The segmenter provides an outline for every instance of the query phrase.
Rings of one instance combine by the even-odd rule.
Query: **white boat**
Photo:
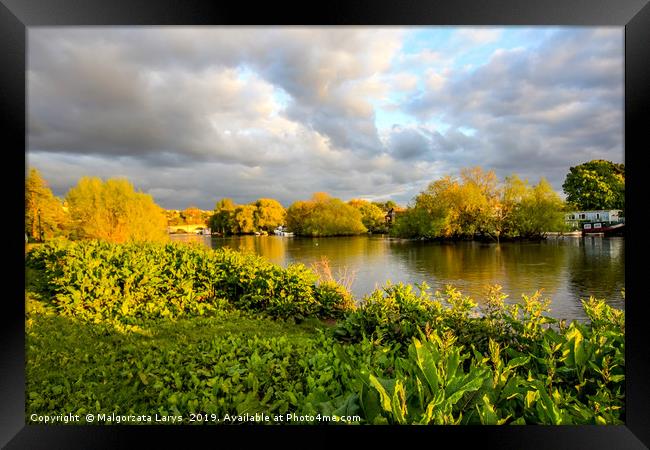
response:
[[[294,236],[294,233],[292,232],[288,232],[286,228],[282,226],[278,226],[274,231],[275,236],[276,235],[283,236]]]

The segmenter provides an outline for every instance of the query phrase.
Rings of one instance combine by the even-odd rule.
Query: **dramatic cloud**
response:
[[[31,28],[28,32],[28,163],[40,169],[58,196],[64,194],[81,176],[126,177],[166,208],[183,208],[191,204],[207,209],[224,196],[246,203],[261,197],[276,197],[286,205],[321,190],[343,198],[394,199],[405,204],[431,180],[473,164],[496,170],[499,177],[515,172],[534,181],[545,175],[558,191],[570,166],[595,158],[623,161],[623,32],[620,28],[532,29],[508,28],[384,28],[334,27],[150,28]]]
[[[581,29],[558,32],[532,49],[520,47],[509,50],[496,50],[485,64],[473,70],[451,71],[442,79],[429,80],[428,87],[406,105],[406,109],[424,121],[434,118],[451,125],[452,129],[467,128],[481,142],[474,153],[476,163],[495,169],[502,174],[515,171],[535,181],[541,175],[546,177],[559,189],[570,166],[595,158],[601,157],[619,162],[623,160],[623,84],[622,35],[619,29]],[[461,134],[446,136],[462,147],[468,136]]]

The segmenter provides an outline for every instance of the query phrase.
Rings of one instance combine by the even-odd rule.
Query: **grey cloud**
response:
[[[553,33],[535,49],[502,50],[495,53],[488,63],[474,70],[451,73],[439,89],[424,91],[412,97],[406,108],[424,121],[437,118],[450,124],[453,128],[444,136],[446,140],[465,150],[469,147],[472,152],[457,152],[447,161],[459,168],[466,164],[470,153],[475,161],[487,168],[495,168],[501,177],[513,172],[531,175],[536,181],[541,176],[547,177],[558,191],[570,166],[595,158],[601,158],[622,161],[623,155],[623,35],[621,29],[569,29]],[[477,132],[471,137],[452,131],[461,127],[471,127]]]
[[[391,134],[389,140],[389,145],[392,155],[396,158],[402,160],[425,160],[432,157],[432,142],[415,129],[401,129],[397,128]]]
[[[208,210],[217,198],[228,196],[245,203],[262,196],[276,197],[285,205],[323,189],[344,199],[361,196],[390,197],[405,203],[432,179],[474,164],[495,169],[500,177],[516,172],[535,181],[545,175],[558,191],[569,166],[598,157],[622,161],[623,46],[621,29],[574,29],[551,32],[535,49],[498,51],[490,61],[474,70],[440,73],[447,81],[434,90],[421,78],[417,84],[399,54],[403,29],[322,28],[123,28],[29,29],[28,61],[29,162],[42,170],[60,196],[83,175],[126,176],[137,186],[150,192],[165,207],[183,208],[192,203]],[[420,121],[389,130],[377,130],[374,100],[411,115]],[[382,98],[382,84],[408,101]],[[449,124],[448,130],[434,128],[432,118]]]
[[[136,28],[32,29],[29,38],[29,118],[39,126],[30,137],[30,148],[46,151],[62,151],[117,155],[140,153],[153,158],[160,151],[175,152],[200,160],[208,158],[213,150],[220,157],[218,141],[205,122],[205,114],[219,114],[220,118],[234,127],[254,117],[264,118],[263,112],[246,110],[247,106],[261,103],[272,94],[272,85],[282,88],[292,99],[287,115],[290,119],[328,137],[336,147],[362,148],[371,153],[380,147],[371,106],[350,87],[350,83],[386,69],[393,53],[397,50],[399,30],[377,30],[370,33],[361,29],[277,28],[172,28]],[[214,83],[210,74],[251,68],[261,79],[250,92],[248,84],[239,89],[231,83]],[[209,152],[201,143],[206,140],[218,142]]]

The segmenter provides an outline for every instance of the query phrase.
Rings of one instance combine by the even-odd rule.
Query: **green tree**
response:
[[[25,233],[33,240],[42,241],[46,239],[61,235],[65,233],[68,222],[68,218],[65,212],[61,201],[55,197],[40,173],[36,168],[31,168],[25,182]]]
[[[473,236],[477,234],[498,239],[498,212],[501,207],[500,203],[501,191],[498,180],[494,171],[484,171],[480,166],[461,170],[461,184],[458,193],[456,208],[458,212],[457,220],[459,221],[458,226],[462,234],[469,236]]]
[[[564,203],[548,182],[543,177],[537,185],[525,190],[520,201],[516,205],[513,210],[511,220],[513,232],[522,237],[527,238],[538,238],[544,236],[545,232],[556,231],[562,231],[566,229],[564,218]]]
[[[220,233],[224,235],[234,233],[236,228],[234,220],[234,213],[236,206],[232,199],[228,198],[224,198],[216,203],[214,213],[209,219],[208,224],[212,231]]]
[[[69,191],[66,197],[72,222],[72,238],[82,238],[99,239],[118,243],[130,241],[167,241],[169,237],[166,231],[167,220],[163,210],[154,201],[151,195],[135,191],[132,185],[125,179],[110,179],[104,182],[98,178],[83,177],[79,180],[78,184]]]
[[[386,213],[376,205],[365,200],[359,199],[353,199],[348,202],[348,204],[358,209],[361,214],[361,219],[364,226],[373,233],[386,232],[386,226],[385,219]]]
[[[485,171],[480,167],[462,169],[459,179],[450,176],[446,176],[429,184],[427,188],[415,197],[415,207],[426,211],[429,216],[431,224],[426,226],[427,235],[434,232],[443,237],[452,238],[473,237],[478,234],[499,239],[499,215],[501,191],[497,178],[493,171]]]
[[[385,213],[389,212],[392,209],[399,209],[399,205],[395,202],[392,200],[387,200],[389,201],[381,202],[372,202],[372,204],[376,206],[382,210]]]
[[[287,227],[298,235],[313,236],[353,235],[368,232],[361,220],[361,214],[358,209],[336,198],[331,197],[326,193],[314,193],[312,199],[307,201],[297,201],[287,209]]]
[[[253,205],[240,205],[235,208],[233,216],[235,227],[234,231],[238,234],[252,234],[255,230],[255,215],[257,208]]]
[[[530,187],[527,181],[521,180],[515,173],[513,175],[506,177],[502,190],[502,195],[500,204],[496,214],[495,227],[499,236],[513,236],[516,232],[515,211],[517,207],[527,195]]]
[[[398,236],[411,237],[465,239],[479,236],[488,237],[498,241],[503,237],[524,237],[529,238],[542,236],[546,232],[564,230],[564,203],[552,189],[549,183],[543,179],[533,188],[515,175],[506,178],[504,184],[500,183],[494,172],[475,167],[462,170],[460,178],[446,176],[430,183],[427,188],[416,196],[412,205],[403,213],[399,215],[391,233]]]
[[[604,160],[593,160],[574,167],[571,167],[563,185],[563,189],[566,196],[566,200],[577,209],[585,210],[602,209],[625,209],[625,169],[624,164],[618,164]]]
[[[286,217],[286,211],[282,205],[275,199],[261,198],[254,203],[255,211],[255,230],[263,229],[267,231],[270,231],[285,223]]]
[[[410,238],[420,238],[433,239],[441,236],[444,225],[445,214],[437,213],[427,209],[421,205],[415,206],[407,209],[396,216],[396,220],[393,226],[390,230],[390,234],[396,236]]]

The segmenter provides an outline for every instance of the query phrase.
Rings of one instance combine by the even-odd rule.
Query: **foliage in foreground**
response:
[[[97,241],[52,242],[34,249],[27,254],[26,267],[43,272],[48,297],[61,314],[98,322],[109,319],[129,324],[144,318],[175,317],[187,315],[201,315],[227,307],[262,312],[272,317],[300,321],[306,317],[337,318],[348,308],[353,307],[351,296],[347,291],[319,281],[314,273],[301,264],[292,265],[284,269],[259,256],[244,254],[227,249],[212,250],[199,246],[189,246],[177,243],[161,244],[126,244],[118,245]]]
[[[315,284],[316,276],[304,267],[287,272],[258,258],[227,251],[217,252],[192,247],[85,243],[42,246],[28,253],[29,289],[44,300],[28,302],[27,351],[28,413],[98,412],[124,414],[239,414],[250,413],[353,416],[368,424],[619,424],[624,422],[624,313],[594,299],[582,303],[590,323],[566,323],[547,317],[548,305],[538,294],[524,298],[523,304],[508,304],[498,288],[488,293],[484,308],[452,288],[430,297],[425,286],[387,285],[364,299],[357,307],[341,305],[351,299],[333,280]],[[313,318],[296,325],[259,316],[261,310],[279,318],[329,317],[324,311],[339,310],[339,322],[330,330]],[[180,287],[184,279],[195,283]]]
[[[151,320],[127,332],[121,331],[106,323],[93,324],[55,314],[48,315],[41,313],[31,313],[27,329],[27,414],[75,414],[100,413],[122,415],[182,415],[187,419],[190,413],[216,414],[220,419],[226,414],[236,415],[250,413],[284,414],[288,412],[332,414],[336,408],[330,400],[342,395],[352,376],[349,369],[343,368],[331,348],[331,343],[318,333],[304,330],[295,325],[282,324],[233,312],[222,312],[199,318]]]
[[[356,396],[367,419],[372,422],[458,424],[541,423],[545,424],[622,423],[624,404],[624,313],[594,299],[582,302],[590,324],[575,322],[567,324],[547,316],[549,304],[538,294],[524,298],[523,304],[506,305],[499,288],[493,288],[488,294],[485,307],[477,314],[475,303],[451,287],[431,299],[424,285],[417,294],[411,285],[388,285],[368,297],[355,311],[349,312],[333,331],[340,339],[357,342],[369,339],[408,347],[408,357],[395,362],[396,376],[381,379],[368,372],[364,373],[363,383]]]

